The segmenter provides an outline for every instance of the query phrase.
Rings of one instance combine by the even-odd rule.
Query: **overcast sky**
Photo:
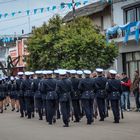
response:
[[[0,35],[7,35],[16,33],[17,34],[21,34],[22,29],[24,29],[24,33],[28,33],[30,31],[31,27],[35,25],[36,27],[41,26],[44,21],[46,21],[47,22],[49,18],[53,16],[55,13],[59,13],[62,17],[63,16],[71,10],[68,7],[60,11],[60,8],[57,8],[57,10],[53,11],[52,10],[48,12],[40,13],[35,14],[37,15],[31,15],[29,20],[29,18],[26,13],[21,14],[17,16],[15,15],[14,17],[10,16],[9,16],[5,18],[2,17],[0,20]],[[43,8],[55,5],[55,6],[59,6],[61,2],[69,2],[73,0],[0,0],[0,14],[16,12],[21,11],[32,10],[38,8]],[[82,2],[85,0],[76,0],[74,1]],[[88,0],[89,2],[90,3],[97,0]],[[29,22],[30,20],[30,25],[29,27]]]

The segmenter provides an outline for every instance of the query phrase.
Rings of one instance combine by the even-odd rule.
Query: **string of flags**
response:
[[[50,11],[54,11],[58,9],[59,8],[60,10],[64,10],[62,9],[67,8],[72,9],[74,5],[76,9],[77,7],[78,9],[78,7],[83,5],[83,6],[93,2],[95,2],[95,0],[82,0],[84,1],[80,2],[81,1],[73,3],[71,2],[65,3],[63,2],[58,6],[55,5],[47,7],[37,8],[30,10],[21,11],[17,11],[10,13],[3,13],[5,14],[0,13],[0,20],[4,18],[8,18],[9,16],[14,17],[18,15],[24,14],[28,15],[27,16],[35,14],[33,15],[35,15],[39,13],[49,12]],[[15,42],[15,37],[11,36],[12,37],[8,36],[1,37],[3,36],[0,37],[0,42],[6,43]],[[98,0],[103,3],[106,2],[108,2],[109,3],[113,1],[111,0]]]
[[[137,43],[139,42],[140,28],[140,21],[136,21],[138,22],[131,22],[121,26],[117,25],[113,27],[107,29],[106,34],[106,38],[108,43],[110,36],[111,36],[117,33],[119,34],[120,31],[124,32],[125,36],[124,34],[124,43],[127,43],[129,39],[130,34],[131,35],[135,35],[135,39]]]
[[[34,15],[32,14],[36,15],[38,13],[43,13],[51,11],[54,11],[58,9],[63,10],[65,8],[73,9],[71,8],[74,6],[77,8],[82,5],[85,5],[89,3],[89,2],[93,2],[90,0],[83,0],[81,3],[81,1],[73,3],[71,2],[66,3],[62,2],[61,3],[59,6],[54,5],[52,6],[44,7],[40,8],[36,8],[31,10],[28,9],[24,11],[15,11],[11,13],[0,13],[0,19],[8,18],[9,17],[13,17],[23,14],[28,16],[30,15]],[[103,2],[107,2],[109,3],[113,1],[111,0],[99,0],[99,1]],[[94,1],[96,0],[92,0]]]

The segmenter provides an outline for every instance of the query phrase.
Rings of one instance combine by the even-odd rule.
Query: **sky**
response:
[[[57,9],[53,11],[52,10],[48,12],[38,13],[34,15],[35,14],[33,14],[29,16],[28,17],[26,12],[21,13],[23,14],[18,14],[13,17],[11,16],[7,16],[5,19],[4,17],[0,18],[0,35],[15,35],[13,34],[21,35],[22,33],[22,29],[24,30],[24,34],[29,33],[31,30],[32,26],[40,27],[43,23],[48,21],[53,15],[57,13],[61,15],[62,17],[70,11],[71,10],[67,7],[64,8],[66,9],[60,10],[60,6],[59,8],[61,2],[70,2],[73,0],[0,0],[0,14],[10,13],[14,12],[30,10],[33,11],[33,9],[39,8],[43,8],[51,6],[57,6]],[[88,4],[90,4],[92,2],[99,1],[97,0],[88,0]],[[75,0],[75,2],[82,2],[85,0]]]

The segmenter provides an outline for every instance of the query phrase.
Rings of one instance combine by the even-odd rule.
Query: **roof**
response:
[[[76,9],[75,14],[76,17],[88,16],[93,14],[96,13],[97,13],[104,10],[104,9],[110,4],[106,2],[102,2],[98,1],[99,2],[95,2],[93,3],[80,8]],[[64,16],[63,20],[64,22],[68,22],[72,20],[73,18],[73,11],[71,11],[66,15]]]

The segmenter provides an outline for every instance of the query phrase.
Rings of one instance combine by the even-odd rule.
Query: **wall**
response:
[[[109,6],[102,11],[94,14],[89,17],[92,19],[94,24],[100,26],[101,28],[101,23],[102,25],[101,20],[102,15],[103,17],[103,30],[105,30],[111,26],[111,9]]]
[[[124,24],[123,11],[122,7],[132,3],[139,2],[140,0],[129,0],[125,1],[116,3],[113,4],[113,19],[115,24],[119,25],[123,25]]]

